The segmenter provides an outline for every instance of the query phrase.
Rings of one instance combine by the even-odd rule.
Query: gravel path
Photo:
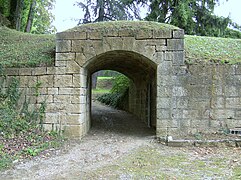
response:
[[[123,111],[117,110],[95,103],[93,105],[93,115],[92,128],[88,134],[80,141],[70,142],[64,146],[61,150],[56,151],[51,157],[37,157],[32,160],[16,164],[13,168],[0,173],[0,180],[15,179],[49,179],[47,180],[56,179],[226,179],[230,179],[230,177],[241,178],[241,161],[240,157],[241,153],[240,149],[234,148],[230,149],[191,148],[172,148],[161,145],[154,142],[154,136],[155,132],[139,122],[137,118],[130,114]]]
[[[39,157],[27,162],[18,164],[14,168],[1,173],[0,174],[0,179],[70,179],[81,176],[85,171],[102,166],[111,162],[123,155],[128,153],[132,150],[147,143],[153,139],[154,131],[148,128],[143,124],[139,122],[137,118],[130,114],[123,111],[113,109],[109,107],[101,105],[98,103],[94,103],[93,108],[93,115],[92,127],[88,135],[78,142],[71,142],[61,150],[57,152],[55,156],[50,158]]]

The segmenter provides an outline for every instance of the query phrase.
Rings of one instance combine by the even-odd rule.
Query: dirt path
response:
[[[138,119],[126,112],[117,110],[95,103],[93,104],[93,127],[86,137],[83,138],[80,142],[70,143],[69,147],[65,147],[61,152],[57,152],[57,156],[48,159],[42,158],[37,158],[25,163],[16,165],[13,169],[4,172],[0,174],[1,179],[57,179],[74,177],[79,176],[87,170],[105,165],[136,148],[145,144],[152,140],[155,131],[149,129],[143,124],[138,122]]]
[[[241,153],[240,149],[233,148],[231,149],[190,148],[174,148],[163,146],[154,142],[154,131],[148,128],[143,124],[139,123],[135,117],[125,112],[116,110],[94,102],[93,115],[93,126],[88,135],[78,142],[72,142],[65,146],[62,150],[56,151],[54,156],[48,158],[40,157],[34,159],[26,162],[17,164],[14,168],[0,173],[0,179],[85,179],[232,179],[241,178],[241,158],[240,160]]]

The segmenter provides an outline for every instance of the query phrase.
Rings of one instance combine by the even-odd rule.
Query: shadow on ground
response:
[[[134,115],[122,110],[118,110],[104,105],[98,102],[94,101],[93,101],[92,105],[91,124],[91,129],[90,133],[98,131],[100,133],[101,130],[103,132],[116,133],[120,135],[133,136],[142,137],[146,136],[155,135],[155,131],[154,128],[150,128],[143,122],[137,117]]]

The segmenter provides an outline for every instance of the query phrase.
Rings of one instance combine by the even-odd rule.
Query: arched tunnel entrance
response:
[[[105,121],[108,125],[108,123],[112,126],[118,125],[127,127],[134,123],[143,124],[147,127],[155,129],[156,125],[156,73],[157,67],[155,63],[144,56],[134,52],[130,51],[125,51],[117,50],[115,51],[109,51],[101,54],[93,58],[86,64],[85,68],[87,72],[88,76],[89,86],[88,90],[89,92],[88,101],[91,105],[89,106],[90,110],[91,118],[91,126],[100,125],[95,121]],[[130,83],[128,91],[128,94],[125,98],[125,105],[124,110],[134,115],[129,121],[116,122],[122,118],[124,112],[120,112],[120,117],[117,117],[117,113],[113,111],[102,108],[104,112],[100,112],[101,108],[96,102],[92,102],[91,91],[91,79],[92,81],[91,75],[96,72],[102,70],[113,70],[123,74],[130,79]],[[143,127],[136,124],[134,127],[138,128]],[[113,122],[106,122],[108,119]]]
[[[57,120],[56,125],[60,124],[61,128],[68,137],[80,138],[87,134],[91,124],[91,74],[97,71],[106,69],[118,71],[129,77],[133,82],[129,89],[128,110],[148,126],[155,127],[157,137],[175,136],[182,133],[182,119],[187,117],[174,112],[183,112],[179,108],[179,101],[182,102],[181,96],[185,95],[184,90],[180,85],[176,77],[183,74],[184,61],[184,34],[183,30],[170,25],[152,22],[139,21],[135,22],[119,22],[108,22],[88,24],[73,28],[64,32],[58,33],[56,37],[57,41],[55,67],[47,70],[53,80],[53,87],[56,88],[56,94],[53,95],[54,99],[58,98],[53,105],[46,113],[51,113]]]

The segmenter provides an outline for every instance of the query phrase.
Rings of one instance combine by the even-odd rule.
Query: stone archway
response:
[[[115,50],[113,51],[108,51],[93,58],[87,62],[84,66],[88,73],[88,80],[92,74],[97,71],[102,70],[112,70],[117,71],[125,75],[132,80],[129,90],[128,101],[128,107],[126,110],[137,116],[137,117],[150,126],[156,127],[156,71],[157,67],[155,63],[149,59],[139,54],[132,51]],[[90,91],[90,89],[87,90]]]
[[[107,68],[120,71],[134,79],[138,86],[134,92],[137,96],[133,102],[133,112],[140,116],[143,111],[146,107],[142,100],[138,99],[137,95],[145,94],[150,83],[154,90],[151,97],[154,104],[152,104],[153,109],[152,124],[156,126],[156,132],[157,136],[162,136],[178,134],[180,130],[177,122],[173,120],[172,105],[173,101],[172,94],[173,87],[172,76],[174,68],[184,65],[183,50],[183,45],[184,31],[173,26],[151,22],[139,21],[141,22],[108,22],[83,25],[57,34],[57,42],[55,66],[59,67],[60,72],[62,66],[66,73],[55,79],[55,83],[59,84],[58,88],[63,92],[62,105],[68,102],[72,102],[66,105],[67,110],[60,112],[60,116],[65,118],[62,122],[66,135],[75,138],[79,138],[85,135],[88,131],[90,127],[90,101],[89,96],[90,80],[90,74],[100,69]],[[73,94],[72,100],[65,101],[69,94]]]

